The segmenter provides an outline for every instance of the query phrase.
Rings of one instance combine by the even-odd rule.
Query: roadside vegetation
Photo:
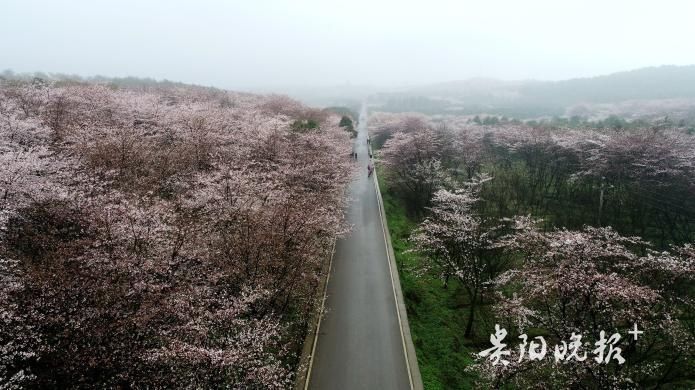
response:
[[[381,184],[419,362],[426,388],[534,388],[539,382],[554,388],[628,388],[691,387],[695,338],[693,279],[695,275],[695,138],[676,124],[657,123],[628,129],[535,127],[518,123],[476,124],[463,117],[432,118],[422,115],[378,113],[370,116],[370,131],[380,149],[376,154],[384,171]],[[568,361],[556,366],[552,348],[579,332],[592,347],[602,331],[624,335],[617,345],[627,362]],[[475,355],[488,348],[496,324],[508,329],[509,365],[496,364]],[[541,335],[548,344],[549,354],[537,361],[519,360],[519,336],[524,332],[530,340]],[[638,342],[626,336],[635,323],[646,332]]]
[[[340,115],[341,117],[339,126],[349,133],[351,138],[356,138],[358,133],[356,129],[357,123],[359,117],[358,113],[354,110],[348,107],[329,107],[324,110]]]
[[[339,126],[341,115],[309,108],[283,96],[259,96],[170,83],[103,83],[37,79],[0,81],[0,337],[0,388],[291,388],[322,270],[334,238],[346,229],[342,222],[345,188],[350,176],[350,135]]]
[[[474,363],[471,354],[475,351],[460,331],[465,327],[466,313],[459,308],[464,304],[458,283],[454,281],[445,289],[440,278],[422,278],[419,271],[419,259],[408,251],[411,247],[408,238],[411,232],[416,226],[415,220],[408,216],[404,202],[390,193],[382,178],[379,176],[383,199],[401,284],[407,307],[410,328],[417,354],[418,362],[424,386],[428,389],[473,388],[475,376],[461,368]]]

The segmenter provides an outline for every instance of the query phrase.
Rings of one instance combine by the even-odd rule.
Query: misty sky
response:
[[[479,77],[511,79],[558,79],[602,74],[660,64],[695,64],[695,1],[685,0],[594,0],[572,1],[550,0],[501,1],[437,0],[363,0],[343,1],[317,0],[173,1],[122,0],[116,1],[86,0],[1,0],[0,5],[0,68],[20,72],[41,71],[92,75],[153,77],[230,88],[344,84],[407,85]]]

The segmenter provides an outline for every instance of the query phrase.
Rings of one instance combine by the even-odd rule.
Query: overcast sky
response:
[[[230,88],[343,84],[408,85],[480,77],[511,79],[560,79],[601,74],[663,64],[695,64],[695,0],[590,0],[574,1],[552,0],[421,0],[361,0],[343,1],[321,0],[164,0],[158,1],[136,0],[1,0],[0,5],[0,68],[19,72],[40,71],[92,75],[153,77]]]

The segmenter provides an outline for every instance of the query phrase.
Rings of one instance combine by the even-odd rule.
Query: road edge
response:
[[[382,227],[384,234],[390,273],[396,301],[397,312],[401,329],[401,334],[405,349],[406,361],[410,378],[411,386],[413,390],[421,390],[424,388],[418,363],[415,348],[413,343],[408,320],[407,311],[402,293],[400,279],[393,249],[389,230],[381,193],[377,176],[376,168],[375,167],[373,176]]]
[[[302,351],[293,390],[307,390],[309,385],[311,374],[311,370],[313,366],[313,358],[315,354],[318,336],[319,335],[322,316],[324,311],[327,292],[327,287],[330,276],[337,238],[334,238],[330,255],[328,262],[323,267],[324,275],[322,275],[321,281],[317,293],[321,298],[320,304],[315,309],[303,345]]]

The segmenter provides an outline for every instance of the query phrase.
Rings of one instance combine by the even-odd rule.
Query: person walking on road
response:
[[[371,162],[370,162],[367,167],[368,173],[368,177],[372,177],[371,176],[373,172],[374,168]]]

